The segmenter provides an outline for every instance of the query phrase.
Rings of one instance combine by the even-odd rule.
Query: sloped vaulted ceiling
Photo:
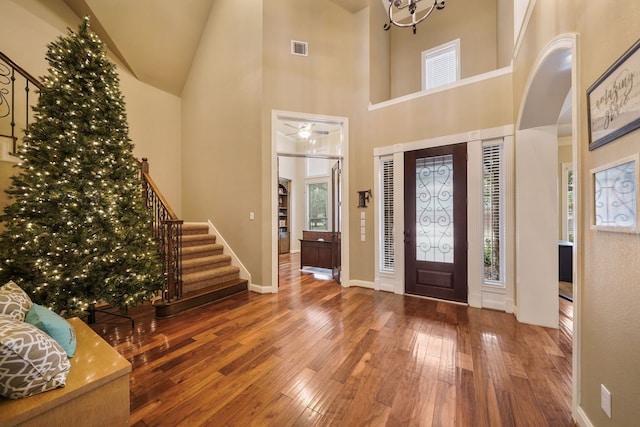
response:
[[[111,51],[138,79],[167,92],[180,96],[209,16],[214,0],[63,0],[79,17],[86,16],[91,17],[91,27],[108,46]],[[329,0],[351,12],[355,13],[367,7],[369,0]]]
[[[78,0],[65,0],[66,4],[79,16],[90,15],[92,29],[107,43],[110,49],[130,70],[138,79],[175,95],[180,95],[200,40],[201,35],[208,19],[213,0]]]
[[[368,6],[368,0],[331,0],[336,4],[340,6],[353,13],[358,12]]]

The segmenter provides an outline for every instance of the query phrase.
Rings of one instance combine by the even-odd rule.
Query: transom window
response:
[[[460,80],[460,39],[455,40],[422,52],[422,90],[428,90]]]

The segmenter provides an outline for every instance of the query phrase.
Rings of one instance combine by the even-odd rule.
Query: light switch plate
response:
[[[611,393],[602,383],[601,386],[601,407],[610,419],[612,418],[611,413]]]

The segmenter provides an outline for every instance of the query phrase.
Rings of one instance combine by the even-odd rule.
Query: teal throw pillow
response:
[[[35,326],[49,335],[65,350],[69,358],[73,357],[76,349],[76,338],[75,331],[72,325],[59,315],[44,307],[37,304],[33,304],[26,315],[25,322]]]

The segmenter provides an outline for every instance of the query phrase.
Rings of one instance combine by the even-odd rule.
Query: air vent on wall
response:
[[[291,52],[293,55],[308,56],[308,43],[299,41],[291,40]]]

